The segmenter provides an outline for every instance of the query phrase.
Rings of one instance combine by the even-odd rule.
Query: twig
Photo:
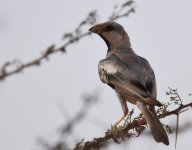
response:
[[[28,68],[30,68],[34,66],[39,66],[42,64],[43,60],[48,60],[48,56],[49,57],[54,54],[59,53],[65,53],[68,46],[73,44],[81,40],[85,37],[89,36],[92,34],[90,32],[86,32],[82,33],[82,27],[86,25],[92,25],[96,23],[97,23],[97,16],[98,16],[96,11],[93,11],[89,13],[85,20],[81,21],[80,23],[74,31],[69,33],[65,33],[63,37],[63,40],[66,41],[61,47],[58,48],[57,49],[55,45],[52,45],[45,50],[42,55],[37,58],[26,63],[20,63],[20,65],[18,67],[15,62],[16,61],[5,62],[0,69],[0,80],[2,80],[6,79],[6,78],[19,73],[23,71]],[[134,12],[135,7],[132,0],[128,0],[127,2],[122,5],[121,4],[120,11],[117,13],[113,14],[113,17],[110,17],[108,21],[115,21],[115,20],[123,18],[128,17],[131,12]],[[9,67],[13,69],[11,69],[9,71]],[[123,14],[122,11],[125,11]]]
[[[59,138],[57,142],[53,145],[49,144],[49,143],[46,139],[42,137],[38,137],[37,140],[38,142],[44,149],[49,150],[68,150],[67,137],[72,134],[74,126],[75,126],[81,121],[85,118],[88,112],[95,103],[99,101],[100,95],[98,90],[97,89],[92,92],[93,93],[88,94],[84,94],[82,98],[83,99],[83,103],[79,111],[68,121],[67,122],[65,125],[60,128],[59,129]]]
[[[159,116],[161,118],[162,118],[172,115],[177,115],[181,113],[183,109],[184,111],[186,107],[187,108],[192,107],[192,103],[189,103],[185,105],[181,104],[180,103],[179,107],[174,110],[167,112],[166,113]]]
[[[176,133],[175,144],[175,148],[176,150],[177,142],[178,135],[179,123],[179,115],[177,115],[177,117],[176,122],[177,120],[176,125]]]
[[[83,144],[80,148],[79,150],[83,150],[98,149],[103,146],[112,139],[116,144],[119,138],[120,139],[125,139],[125,137],[129,138],[133,136],[134,135],[130,133],[130,130],[135,129],[141,126],[141,125],[145,125],[147,124],[145,120],[143,119],[139,119],[141,120],[135,120],[128,124],[127,125],[127,126],[121,129],[117,129],[119,130],[115,131],[119,133],[115,133],[115,137],[114,134],[114,133],[109,130],[107,131],[103,137],[95,138],[91,141],[89,141],[83,142]],[[159,115],[159,118],[165,118],[172,115],[177,115],[183,110],[186,108],[191,107],[192,109],[192,103],[189,103],[185,105],[182,104],[177,108],[169,112],[167,112],[161,115]]]

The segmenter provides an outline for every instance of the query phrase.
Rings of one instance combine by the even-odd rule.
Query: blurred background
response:
[[[105,131],[122,115],[121,107],[114,91],[102,83],[98,77],[97,68],[98,62],[105,57],[107,48],[101,38],[95,35],[91,35],[68,47],[66,55],[59,53],[52,56],[40,66],[27,69],[21,73],[12,76],[0,82],[0,150],[18,150],[41,149],[39,142],[39,138],[45,138],[49,143],[53,143],[57,141],[61,128],[72,118],[78,113],[82,106],[84,97],[90,93],[98,93],[100,99],[89,108],[84,118],[74,126],[73,131],[66,140],[70,148],[73,148],[75,143],[83,139],[90,140],[96,137],[103,136]],[[189,0],[156,0],[135,0],[136,8],[136,12],[127,17],[117,20],[117,22],[123,25],[130,37],[133,48],[138,55],[145,57],[149,61],[155,72],[157,81],[158,97],[160,101],[165,102],[170,99],[165,94],[169,87],[177,88],[184,104],[191,102],[192,97],[187,96],[192,92],[192,86],[191,82],[192,72],[191,66],[192,62],[191,56],[192,42],[192,8],[191,10],[192,2]],[[124,0],[100,1],[86,0],[82,1],[72,0],[68,1],[60,0],[0,0],[0,61],[1,67],[5,62],[18,59],[25,63],[37,57],[49,46],[53,44],[62,45],[63,41],[61,38],[64,33],[73,31],[76,27],[87,15],[91,10],[97,10],[98,14],[98,22],[105,22],[112,13],[115,5],[124,3]],[[168,147],[161,144],[157,144],[152,137],[143,134],[138,138],[133,138],[119,145],[114,143],[105,149],[115,150],[128,149],[139,149],[146,150],[153,147],[154,150],[167,150],[174,149],[175,134],[169,134],[170,144]],[[179,126],[181,129],[179,133],[177,145],[177,150],[188,149],[192,145],[191,141],[192,137],[191,130],[191,110],[180,115]],[[161,121],[174,127],[176,123],[176,116],[171,116]],[[135,115],[139,113],[138,109],[129,103],[129,109],[135,108]],[[84,26],[84,31],[88,30],[91,26]]]

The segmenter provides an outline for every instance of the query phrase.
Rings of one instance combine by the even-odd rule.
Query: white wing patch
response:
[[[99,63],[98,68],[99,76],[102,82],[108,84],[109,84],[110,80],[110,75],[116,74],[117,73],[117,69],[115,64],[114,62],[110,60],[104,59],[105,60],[101,60]]]
[[[113,74],[117,73],[117,69],[115,65],[111,63],[102,63],[100,64],[99,65],[100,69],[106,71],[108,75],[109,74]]]

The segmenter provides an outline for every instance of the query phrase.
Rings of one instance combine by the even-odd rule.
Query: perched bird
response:
[[[121,25],[115,22],[106,22],[94,26],[88,30],[99,35],[105,42],[108,48],[106,58],[101,60],[98,65],[98,70],[101,81],[109,86],[116,91],[118,97],[122,107],[123,112],[123,116],[115,123],[114,127],[118,125],[124,118],[128,113],[127,101],[136,105],[144,115],[145,119],[149,126],[152,134],[154,138],[157,142],[162,142],[167,145],[169,145],[169,140],[167,135],[157,115],[155,110],[155,106],[160,106],[162,105],[156,98],[157,93],[156,86],[155,74],[148,61],[144,58],[137,55],[133,50],[131,46],[130,40],[128,35],[124,29]]]

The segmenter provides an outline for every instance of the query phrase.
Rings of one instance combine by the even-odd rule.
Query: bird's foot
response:
[[[127,116],[125,115],[123,115],[112,127],[112,128],[116,128],[121,121]]]

